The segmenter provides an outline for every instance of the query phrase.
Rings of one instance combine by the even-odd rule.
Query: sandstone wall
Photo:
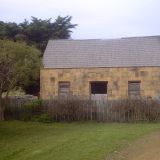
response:
[[[73,95],[88,96],[90,96],[90,81],[108,81],[108,97],[109,99],[113,99],[126,98],[128,95],[128,81],[137,81],[135,80],[141,81],[141,96],[144,97],[151,97],[153,98],[159,95],[160,95],[160,67],[131,67],[129,68],[92,68],[70,69],[41,69],[41,73],[40,77],[41,83],[41,95],[42,99],[48,99],[58,95],[58,83],[61,81],[70,81],[71,87],[71,91]]]

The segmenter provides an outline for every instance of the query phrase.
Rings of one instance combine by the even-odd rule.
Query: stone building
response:
[[[40,71],[41,89],[41,99],[49,99],[59,95],[76,95],[88,97],[101,97],[111,99],[120,99],[130,97],[139,97],[154,98],[159,97],[160,93],[160,36],[152,36],[150,37],[139,37],[115,39],[103,40],[99,39],[91,40],[50,40],[48,44],[44,53],[43,62],[43,66]]]

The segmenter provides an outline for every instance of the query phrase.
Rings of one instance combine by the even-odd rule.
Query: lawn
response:
[[[119,149],[126,146],[131,142],[145,135],[160,129],[160,124],[145,124],[113,124],[90,122],[82,123],[78,122],[72,123],[54,123],[48,124],[32,122],[7,121],[5,122],[0,122],[0,160],[104,160],[107,155],[115,150]]]

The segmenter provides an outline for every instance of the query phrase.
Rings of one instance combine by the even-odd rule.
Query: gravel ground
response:
[[[115,151],[114,154],[109,156],[106,160],[160,160],[160,132],[156,132],[144,137],[145,138],[140,139],[132,144],[129,145],[129,147],[121,151]]]

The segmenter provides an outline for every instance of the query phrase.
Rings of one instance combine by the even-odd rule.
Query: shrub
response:
[[[49,123],[53,122],[53,119],[47,114],[40,114],[42,115],[35,116],[31,119],[34,121],[45,123]]]
[[[23,105],[22,106],[23,111],[21,116],[22,120],[26,121],[31,120],[34,115],[39,115],[41,112],[42,100],[36,99],[38,100],[33,100],[29,102],[28,102]]]
[[[25,121],[31,120],[34,115],[38,115],[41,114],[42,110],[41,107],[42,109],[42,100],[37,100],[39,99],[34,100],[30,100],[14,99],[9,99],[8,103],[5,110],[5,118],[8,119],[24,120]]]
[[[38,99],[31,101],[24,104],[23,107],[27,109],[33,110],[37,108],[42,106],[42,100],[41,99]]]

